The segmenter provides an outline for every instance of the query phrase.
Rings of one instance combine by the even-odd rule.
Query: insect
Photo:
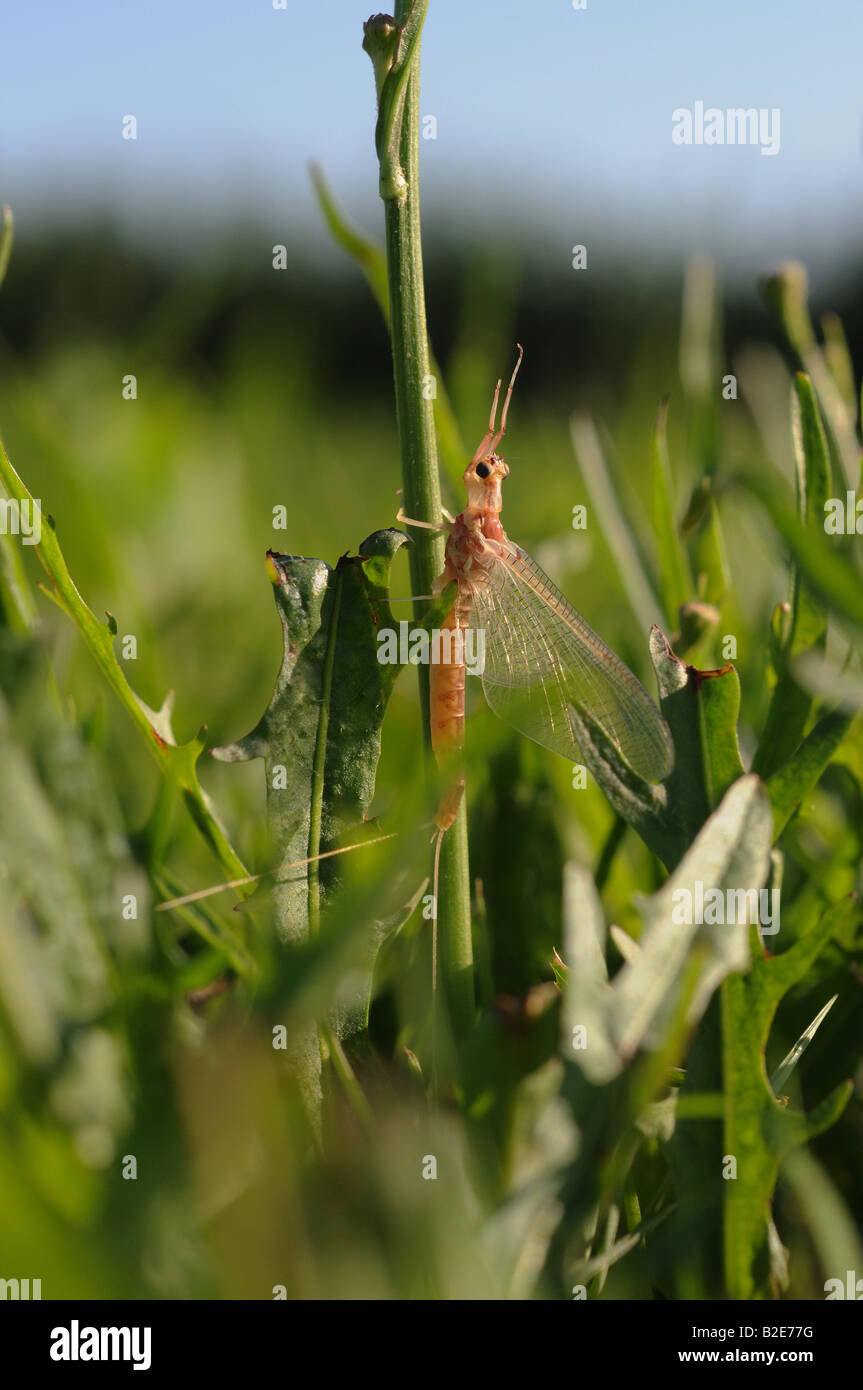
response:
[[[465,636],[470,629],[483,637],[484,664],[482,682],[487,703],[500,718],[538,743],[574,762],[583,759],[580,728],[583,715],[599,728],[631,770],[650,783],[664,780],[674,764],[670,730],[644,687],[579,614],[528,554],[507,537],[500,520],[503,480],[510,474],[507,463],[496,451],[505,434],[510,403],[523,352],[519,344],[518,357],[506,392],[499,427],[496,422],[502,382],[496,384],[487,431],[463,475],[468,503],[460,514],[441,525],[411,519],[399,511],[398,520],[409,526],[448,531],[444,568],[433,588],[437,597],[455,582],[456,595],[442,625],[451,641],[442,643],[430,668],[430,717],[432,749],[440,765],[458,769],[438,804],[433,889],[433,989],[437,972],[437,893],[441,843],[456,817],[466,787],[462,762],[465,737]],[[164,910],[205,895],[216,888],[160,905]],[[322,859],[363,847],[357,844],[314,856]],[[281,871],[305,866],[315,860],[300,860]]]
[[[458,591],[443,626],[461,639],[441,647],[441,659],[430,668],[430,711],[432,748],[439,763],[459,762],[464,748],[466,664],[459,659],[469,627],[482,634],[485,658],[481,681],[488,705],[503,720],[538,743],[575,762],[582,759],[578,728],[582,713],[598,726],[632,771],[651,783],[663,780],[673,767],[673,749],[668,726],[643,686],[523,549],[507,537],[500,520],[503,481],[509,474],[509,466],[496,451],[505,434],[510,401],[523,354],[521,346],[506,394],[499,426],[496,422],[501,383],[496,384],[487,431],[463,475],[468,503],[457,517],[448,519],[445,566],[434,587],[438,596],[454,581]],[[464,772],[460,770],[440,802],[435,819],[441,833],[452,825],[465,789]]]

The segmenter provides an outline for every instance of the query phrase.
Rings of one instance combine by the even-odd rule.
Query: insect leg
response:
[[[450,529],[449,524],[445,523],[434,524],[411,518],[405,515],[400,507],[396,517],[397,521],[407,525],[436,532],[444,532]]]

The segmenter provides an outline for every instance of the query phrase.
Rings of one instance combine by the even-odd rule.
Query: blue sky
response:
[[[822,7],[796,0],[726,0],[719,6],[672,0],[591,0],[578,12],[569,0],[431,0],[423,51],[422,111],[437,118],[437,139],[422,146],[425,208],[430,217],[491,238],[513,224],[531,230],[556,256],[572,242],[671,250],[712,249],[732,266],[798,253],[830,264],[863,223],[862,0],[834,0]],[[13,203],[22,230],[39,218],[64,216],[84,204],[109,207],[139,232],[177,221],[202,240],[232,217],[252,211],[284,241],[313,215],[305,164],[320,160],[342,200],[370,223],[379,218],[372,139],[374,104],[371,66],[360,46],[367,5],[348,0],[288,1],[286,10],[273,10],[272,0],[166,0],[23,4],[5,11],[3,23],[3,119],[0,125],[0,197]],[[781,150],[773,159],[750,147],[676,147],[671,140],[671,112],[701,100],[708,106],[780,108]],[[138,141],[121,140],[121,119],[130,112],[138,119]]]

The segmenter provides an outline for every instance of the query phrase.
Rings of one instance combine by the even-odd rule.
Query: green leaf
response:
[[[838,315],[833,312],[826,312],[821,317],[821,325],[824,338],[823,353],[825,361],[847,411],[853,420],[857,407],[857,397],[853,362],[842,323]]]
[[[838,1118],[853,1089],[851,1081],[837,1086],[808,1116],[779,1104],[769,1085],[763,1060],[775,1011],[784,994],[802,979],[830,938],[844,927],[851,915],[859,915],[859,906],[854,899],[846,899],[824,913],[814,927],[781,956],[760,956],[756,946],[750,974],[728,978],[722,987],[723,1071],[726,1098],[723,1151],[737,1160],[737,1179],[725,1182],[718,1170],[712,1178],[723,1199],[726,1291],[729,1298],[748,1299],[770,1295],[768,1232],[771,1199],[781,1161],[790,1150],[827,1129]]]
[[[720,986],[719,1007],[708,1010],[690,1049],[670,1157],[680,1206],[675,1218],[677,1237],[690,1251],[677,1276],[681,1296],[696,1286],[703,1296],[751,1299],[771,1296],[775,1265],[771,1255],[771,1199],[782,1158],[796,1145],[802,1144],[832,1123],[848,1099],[849,1086],[839,1086],[807,1116],[791,1110],[778,1102],[766,1078],[765,1050],[777,1006],[789,989],[802,980],[826,942],[860,912],[851,898],[825,913],[809,933],[782,955],[766,956],[756,926],[750,929],[751,966],[746,973],[730,973]],[[766,813],[758,832],[762,864],[769,862],[770,814],[762,789],[762,808]],[[693,1097],[716,1094],[721,1105],[714,1118],[689,1108]],[[730,888],[758,887],[757,878],[739,875],[736,870],[726,879]],[[686,1235],[698,1224],[699,1243],[693,1248]],[[738,795],[745,783],[738,783],[728,796]]]
[[[658,628],[651,635],[651,652],[658,679],[663,711],[672,733],[675,749],[675,763],[667,782],[668,797],[679,827],[681,853],[697,834],[711,810],[718,804],[727,789],[744,771],[739,754],[736,729],[740,698],[739,680],[732,665],[717,671],[701,671],[680,661]]]
[[[215,911],[206,899],[196,900],[192,894],[192,901],[171,906],[171,913],[212,948],[212,953],[221,958],[220,970],[227,965],[240,976],[252,976],[256,974],[255,963],[242,940],[242,934],[237,924],[236,914],[231,913],[227,921]],[[175,899],[184,895],[179,883],[169,874],[162,872],[154,876],[155,885],[163,900]]]
[[[783,764],[799,745],[812,710],[812,697],[799,683],[791,666],[792,658],[815,647],[822,648],[826,638],[827,620],[823,605],[798,564],[792,570],[790,622],[781,654],[777,681],[753,766],[763,776],[767,777]],[[831,480],[829,452],[816,397],[809,378],[798,372],[792,402],[792,421],[797,483],[797,512],[801,528],[809,534],[823,535],[825,503],[830,494]]]
[[[839,1278],[845,1289],[848,1270],[860,1271],[863,1267],[863,1250],[858,1223],[842,1195],[823,1166],[808,1148],[796,1148],[783,1162],[780,1179],[790,1188],[807,1224],[823,1272],[830,1277]]]
[[[322,168],[313,164],[309,171],[324,219],[334,241],[361,269],[389,330],[390,320],[389,294],[385,255],[382,247],[372,238],[349,222],[346,215],[337,204],[327,183]]]
[[[2,284],[6,274],[11,254],[14,236],[14,223],[12,211],[8,204],[4,204],[2,210],[2,223],[0,223],[0,286]]]
[[[787,262],[777,271],[761,280],[760,289],[766,302],[779,321],[789,342],[801,361],[815,344],[815,336],[808,308],[808,277],[804,266],[797,262]]]
[[[22,561],[21,552],[5,529],[0,536],[0,605],[4,622],[16,632],[23,633],[31,629],[36,623],[36,608]],[[8,267],[14,239],[14,221],[11,208],[4,204],[0,221],[0,286],[2,286]]]
[[[705,823],[677,868],[658,893],[642,903],[645,926],[639,941],[639,958],[626,964],[615,981],[614,1029],[622,1055],[631,1055],[639,1045],[657,1046],[674,1012],[675,995],[690,965],[698,964],[687,1014],[691,1023],[701,1016],[714,989],[729,971],[745,969],[749,959],[746,925],[681,923],[675,907],[684,891],[690,904],[696,902],[700,888],[706,898],[710,890],[759,889],[764,885],[770,868],[771,818],[762,783],[750,775],[737,781]]]
[[[697,535],[695,547],[695,564],[699,600],[720,607],[729,586],[729,572],[726,549],[718,511],[712,491],[708,491],[705,501],[705,509],[703,519]]]
[[[23,563],[21,551],[11,535],[4,532],[0,534],[0,609],[3,623],[14,631],[20,633],[28,632],[35,626],[37,619],[37,610]]]
[[[831,468],[826,436],[812,384],[806,374],[798,373],[795,379],[795,393],[792,403],[792,423],[797,483],[798,514],[803,527],[823,531],[826,501],[831,495]],[[805,583],[805,579],[795,570],[793,586],[792,622],[788,654],[793,656],[823,641],[826,629],[826,618],[821,605]]]
[[[705,897],[712,890],[761,889],[770,870],[771,821],[769,807],[761,781],[751,776],[738,780],[706,823],[662,889],[638,904],[643,923],[637,950],[626,951],[624,963],[609,988],[605,962],[605,927],[600,902],[589,876],[573,864],[567,867],[564,904],[565,962],[578,967],[568,972],[564,1027],[568,1034],[577,1023],[585,1027],[591,1042],[587,1052],[573,1054],[593,1083],[607,1083],[619,1074],[640,1049],[659,1050],[682,1008],[687,1024],[692,1027],[704,1011],[714,990],[729,971],[745,969],[750,961],[746,925],[699,923],[692,912],[689,921],[681,921],[677,906],[683,893],[691,905],[698,899],[699,886]]]
[[[648,847],[669,867],[676,863],[684,847],[683,836],[665,786],[647,783],[630,769],[611,742],[587,714],[571,706],[570,715],[585,765],[619,816],[636,830]]]
[[[234,744],[211,750],[214,758],[230,762],[262,757],[265,761],[269,828],[277,869],[262,891],[272,898],[277,935],[296,948],[319,937],[322,905],[333,880],[335,860],[318,858],[336,847],[346,829],[358,834],[372,799],[381,744],[381,723],[400,665],[378,661],[378,633],[397,629],[387,600],[391,558],[408,538],[392,527],[369,536],[356,556],[343,555],[334,570],[321,560],[267,552],[267,566],[283,631],[283,658],[271,702],[252,732]],[[321,1045],[315,1020],[309,1019],[292,1034],[287,1060],[298,1081],[310,1124],[320,1136],[322,1094]],[[353,1088],[352,1074],[329,1022],[321,1023],[322,1034]],[[358,1010],[355,998],[342,1018],[349,1028]]]
[[[687,423],[687,454],[694,464],[697,473],[712,477],[717,469],[719,450],[721,401],[718,386],[720,379],[721,329],[715,266],[709,257],[695,257],[687,264],[684,287],[679,348],[679,371],[685,394]]]
[[[783,266],[777,273],[763,281],[761,288],[767,303],[779,320],[800,366],[812,381],[829,433],[830,457],[845,485],[855,485],[858,477],[860,452],[855,427],[856,404],[852,394],[850,406],[847,394],[847,383],[838,383],[830,359],[830,351],[836,357],[835,331],[831,350],[823,352],[817,343],[808,307],[808,277],[804,266],[794,261]]]
[[[671,471],[667,440],[667,400],[660,407],[651,440],[650,455],[652,518],[660,569],[660,580],[666,619],[671,625],[679,620],[680,610],[693,595],[693,587],[688,561],[675,520]]]
[[[679,614],[679,631],[673,638],[675,649],[680,656],[686,655],[699,645],[705,637],[715,629],[720,617],[720,610],[713,605],[694,599],[682,605]]]
[[[604,536],[608,544],[626,596],[642,630],[649,630],[656,620],[659,605],[641,558],[633,530],[623,512],[619,500],[619,491],[612,481],[596,427],[592,419],[586,414],[574,413],[569,420],[573,449]]]
[[[681,380],[687,396],[693,402],[716,399],[716,388],[719,342],[718,298],[715,265],[710,257],[696,256],[687,264],[684,283],[680,332],[679,365]]]
[[[740,479],[741,486],[753,494],[763,505],[778,532],[788,547],[800,572],[816,595],[835,616],[843,620],[849,629],[849,636],[859,645],[863,645],[863,582],[852,551],[840,553],[821,527],[804,527],[781,490],[764,474],[753,474]]]
[[[4,1202],[0,1220],[0,1242],[7,1250],[18,1207],[32,1181],[41,1191],[43,1219],[53,1205],[76,1225],[86,1222],[96,1194],[93,1170],[114,1162],[121,1134],[129,1130],[131,1100],[126,1076],[125,1019],[117,1008],[121,989],[134,979],[143,990],[154,984],[147,967],[150,944],[147,884],[132,856],[104,762],[69,716],[52,701],[52,674],[40,642],[0,633],[0,762],[3,768],[3,793],[0,803],[0,1051],[5,1133],[15,1155],[15,1203]],[[8,1152],[0,1155],[8,1197]]]
[[[774,839],[777,839],[803,800],[810,794],[853,723],[854,715],[843,710],[835,710],[823,716],[788,760],[768,778],[766,783],[774,814]]]
[[[357,263],[364,275],[389,331],[390,327],[390,310],[386,258],[382,247],[370,237],[352,225],[336,202],[320,167],[312,165],[310,172],[315,191],[327,226],[335,242]],[[460,486],[467,455],[453,408],[446,389],[442,372],[429,345],[429,365],[435,384],[434,411],[440,454],[452,482]]]
[[[393,36],[393,22],[388,15],[373,16],[364,26],[365,34],[363,46],[372,58],[378,90],[379,113],[375,133],[375,144],[380,162],[380,193],[384,201],[405,197],[406,181],[401,162],[402,128],[408,84],[418,49],[429,0],[414,0],[404,22]]]
[[[605,978],[605,927],[598,899],[582,870],[568,869],[564,912],[566,972],[561,1053],[570,1064],[564,1088],[581,1130],[581,1148],[565,1190],[566,1225],[585,1215],[585,1202],[618,1192],[643,1123],[661,1123],[665,1139],[674,1126],[668,1103],[661,1103],[662,1121],[653,1103],[669,1086],[669,1069],[682,1058],[687,1038],[704,1011],[715,1012],[714,991],[729,971],[745,970],[750,957],[746,926],[699,923],[695,905],[699,891],[761,887],[770,869],[771,815],[762,783],[750,776],[736,781],[665,884],[654,896],[637,902],[644,924],[639,940],[620,947],[625,962],[609,985]],[[678,1193],[701,1193],[698,1147],[693,1145],[693,1121],[686,1121],[683,1141],[675,1134]],[[696,1111],[699,1126],[705,1114],[722,1115],[718,1083],[695,1086],[688,1061],[685,1087],[710,1094]],[[691,1246],[692,1211],[674,1241]],[[681,914],[679,893],[686,893],[693,911]],[[586,1048],[572,1030],[586,1028]],[[621,1122],[635,1127],[621,1137]]]
[[[177,745],[171,728],[172,694],[167,697],[160,710],[154,712],[137,696],[127,680],[113,647],[116,625],[109,614],[107,623],[100,622],[86,604],[71,577],[57,539],[52,518],[43,513],[12,466],[4,448],[0,445],[0,477],[9,495],[21,502],[28,501],[41,519],[41,539],[34,549],[55,587],[45,591],[78,628],[88,648],[111,686],[126,709],[168,782],[180,793],[195,823],[231,878],[244,877],[248,872],[233,848],[209,798],[199,785],[196,764],[205,744],[201,734],[183,745]]]
[[[270,830],[277,865],[312,860],[337,846],[346,830],[359,828],[365,819],[374,792],[384,710],[401,665],[378,661],[378,633],[399,630],[387,600],[391,559],[406,539],[402,532],[390,529],[376,532],[363,543],[357,556],[344,556],[333,570],[324,561],[268,552],[268,569],[283,630],[284,655],[271,702],[253,731],[233,745],[212,750],[212,756],[223,761],[265,759]],[[317,930],[323,893],[335,870],[331,862],[311,862],[275,881],[276,926],[283,939],[295,941]]]
[[[712,809],[718,805],[731,785],[745,773],[740,755],[737,732],[741,693],[739,678],[733,666],[729,665],[720,670],[704,672],[690,668],[690,678],[697,690],[702,746],[705,788],[708,806]]]
[[[4,790],[0,805],[0,857],[6,869],[0,921],[0,1008],[26,1059],[46,1065],[59,1055],[63,1030],[69,1023],[89,1022],[100,1014],[109,1001],[111,973],[76,853],[90,849],[74,822],[68,823],[54,806],[30,756],[16,738],[7,704],[0,698],[0,756],[4,771]]]
[[[799,747],[805,726],[812,710],[812,696],[796,679],[791,669],[784,665],[774,688],[758,747],[753,760],[753,770],[766,778],[770,778],[776,770],[781,768]]]
[[[838,994],[834,994],[807,1027],[770,1077],[770,1085],[775,1094],[781,1097],[781,1091],[800,1059],[803,1053],[810,1044],[816,1033],[838,998]]]

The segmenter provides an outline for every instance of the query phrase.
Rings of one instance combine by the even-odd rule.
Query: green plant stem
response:
[[[402,461],[403,507],[407,515],[436,525],[442,518],[433,407],[428,385],[431,378],[423,277],[418,172],[419,96],[419,42],[412,50],[404,104],[399,116],[402,129],[398,145],[403,177],[395,194],[392,178],[381,181],[385,204],[386,248],[397,420]],[[441,977],[456,1038],[463,1036],[472,1023],[474,1008],[473,970],[466,812],[463,804],[455,822],[445,836],[441,851],[438,914]],[[427,596],[444,563],[444,544],[440,533],[419,530],[409,556],[413,593]],[[428,670],[419,666],[420,692],[426,754],[430,753]],[[396,10],[397,23],[404,24],[412,5],[401,0]],[[384,131],[379,150],[383,172],[388,142]],[[417,0],[423,12],[428,4]],[[414,616],[422,616],[418,604]],[[387,81],[397,77],[394,69]]]
[[[329,723],[330,700],[341,602],[342,582],[341,574],[338,570],[334,581],[335,590],[328,645],[324,664],[322,695],[317,740],[314,754],[312,796],[310,810],[308,853],[310,861],[307,872],[308,893],[307,898],[309,935],[316,935],[320,926],[320,880],[318,856],[321,849],[321,836],[323,816],[324,782]]]

